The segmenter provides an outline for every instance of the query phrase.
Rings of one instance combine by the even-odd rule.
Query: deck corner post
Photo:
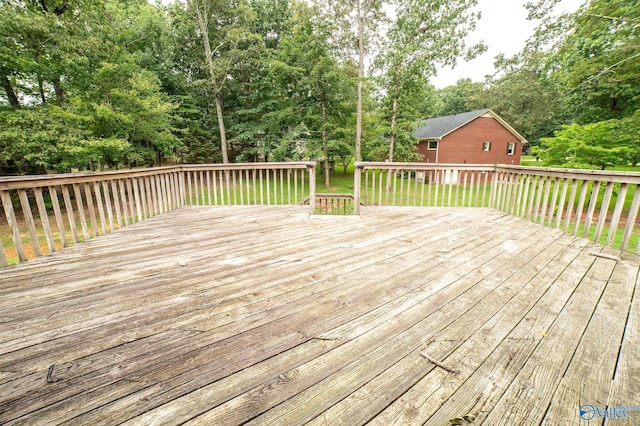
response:
[[[354,181],[354,215],[359,215],[360,213],[361,186],[362,172],[364,164],[360,162],[356,162],[355,166]]]
[[[310,162],[307,167],[308,167],[309,177],[309,200],[310,214],[314,214],[315,210],[316,188],[316,162]]]

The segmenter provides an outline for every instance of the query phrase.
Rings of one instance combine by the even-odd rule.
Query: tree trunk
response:
[[[217,87],[216,83],[215,72],[209,38],[208,21],[208,17],[204,15],[199,6],[195,5],[191,2],[187,3],[195,8],[197,23],[202,33],[203,39],[204,50],[210,76],[211,84],[215,92],[215,96],[216,110],[218,121],[221,140],[221,148],[223,160],[223,163],[228,163],[228,157],[226,137],[223,117],[222,112],[222,108],[221,95],[222,87]]]
[[[63,89],[61,81],[60,76],[56,76],[53,81],[54,90],[56,97],[56,102],[58,106],[63,106],[64,89]]]
[[[223,159],[223,163],[229,163],[228,157],[226,136],[225,132],[225,128],[222,111],[222,105],[220,93],[216,93],[215,98],[216,110],[218,121],[220,133],[221,143],[221,147]]]
[[[20,109],[20,103],[16,94],[11,84],[11,83],[6,75],[2,75],[0,79],[1,79],[3,87],[11,106],[16,109]]]
[[[44,105],[46,102],[46,98],[44,90],[44,83],[42,78],[39,74],[38,76],[38,82],[39,92],[41,97],[41,101]]]
[[[394,162],[395,135],[397,119],[398,99],[398,81],[396,80],[393,90],[392,112],[391,121],[391,133],[390,137],[389,158],[389,162]]]
[[[361,161],[362,122],[363,107],[362,104],[362,93],[364,70],[364,15],[362,9],[361,0],[357,0],[358,37],[358,46],[359,50],[358,65],[357,105],[356,114],[355,161]]]
[[[324,94],[321,101],[322,103],[322,127],[321,131],[322,135],[322,143],[324,155],[325,156],[324,163],[324,182],[326,189],[330,188],[330,165],[328,152],[328,148],[326,134],[326,99]]]

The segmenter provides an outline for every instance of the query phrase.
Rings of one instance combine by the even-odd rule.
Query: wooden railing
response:
[[[354,184],[355,214],[359,213],[360,205],[472,207],[491,207],[544,225],[561,229],[565,231],[623,251],[640,253],[640,230],[636,222],[640,203],[640,173],[610,172],[589,170],[541,168],[517,166],[434,164],[422,163],[380,163],[358,162],[355,169]]]
[[[196,165],[164,167],[122,171],[29,176],[0,177],[0,198],[6,219],[0,221],[0,266],[21,262],[115,230],[185,205],[300,204],[305,197],[311,198],[310,212],[314,212],[315,176],[315,163],[271,163]]]
[[[315,194],[315,162],[285,162],[283,163],[236,163],[226,164],[188,165],[182,166],[187,187],[187,198],[186,203],[192,205],[242,205],[301,204],[305,198],[311,194]],[[311,212],[315,207],[311,205]]]
[[[487,207],[490,203],[492,181],[495,171],[495,165],[471,165],[449,164],[368,162],[356,162],[354,179],[354,196],[357,215],[360,205],[367,205],[445,207]]]
[[[190,165],[97,173],[84,173],[0,178],[0,199],[5,215],[0,224],[0,266],[21,262],[186,205],[304,204],[307,199],[311,215],[316,212],[315,162],[273,163]],[[322,198],[321,209],[359,214],[361,205],[472,207],[494,208],[625,251],[640,253],[640,234],[637,222],[640,205],[640,174],[585,170],[537,168],[514,166],[357,162],[355,171],[353,196],[333,195]]]
[[[314,214],[325,215],[354,215],[354,196],[351,194],[316,194],[315,201],[316,199]]]
[[[550,227],[554,227],[599,243],[625,251],[640,253],[639,229],[636,222],[640,203],[640,173],[612,172],[592,170],[558,169],[512,166],[497,166],[493,207]]]

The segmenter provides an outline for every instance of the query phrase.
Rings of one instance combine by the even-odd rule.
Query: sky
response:
[[[495,73],[493,63],[496,55],[504,53],[508,58],[520,52],[524,46],[526,41],[533,33],[538,23],[526,20],[527,10],[523,7],[527,0],[478,0],[478,9],[482,12],[482,17],[477,23],[475,32],[467,38],[467,44],[472,45],[483,39],[488,48],[487,52],[470,62],[459,61],[458,65],[453,69],[447,67],[439,70],[437,76],[431,79],[431,83],[437,88],[441,88],[451,85],[455,85],[459,79],[468,78],[475,82],[483,82],[486,75]],[[556,12],[574,12],[585,0],[562,0],[557,7]]]

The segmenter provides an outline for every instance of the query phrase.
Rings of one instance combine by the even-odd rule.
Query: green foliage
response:
[[[486,48],[481,44],[467,48],[463,37],[475,28],[475,21],[480,15],[471,9],[477,4],[476,0],[437,1],[429,0],[405,0],[398,3],[395,22],[391,25],[386,42],[376,58],[375,65],[379,72],[379,84],[386,92],[386,98],[383,102],[384,114],[389,124],[381,131],[389,139],[389,153],[386,158],[393,162],[397,149],[404,154],[399,158],[416,159],[412,154],[416,141],[411,141],[412,125],[425,116],[417,106],[423,104],[418,100],[432,90],[426,83],[431,75],[435,75],[437,64],[454,65],[461,55],[471,59]]]
[[[637,23],[640,19],[640,10],[636,2],[623,0],[591,0],[574,15],[572,30],[564,39],[553,59],[556,69],[553,74],[560,84],[569,91],[573,114],[578,122],[586,123],[629,116],[640,108],[640,27]]]
[[[584,125],[574,124],[563,126],[562,130],[556,132],[554,138],[542,138],[541,146],[534,149],[533,153],[538,156],[548,165],[555,165],[574,168],[598,168],[603,169],[617,165],[633,164],[637,163],[640,143],[636,124],[635,134],[628,132],[627,126],[631,122],[616,120],[608,120]]]
[[[90,118],[67,111],[57,106],[45,105],[36,108],[5,110],[0,114],[0,169],[3,174],[24,174],[43,173],[47,170],[54,170],[63,171],[68,167],[78,167],[85,164],[80,162],[87,156],[85,142],[90,132],[84,130],[89,122]]]
[[[439,102],[437,108],[431,116],[436,117],[457,114],[474,110],[485,108],[487,104],[485,99],[484,86],[482,83],[474,82],[467,78],[458,80],[455,85],[446,87],[438,91]]]

